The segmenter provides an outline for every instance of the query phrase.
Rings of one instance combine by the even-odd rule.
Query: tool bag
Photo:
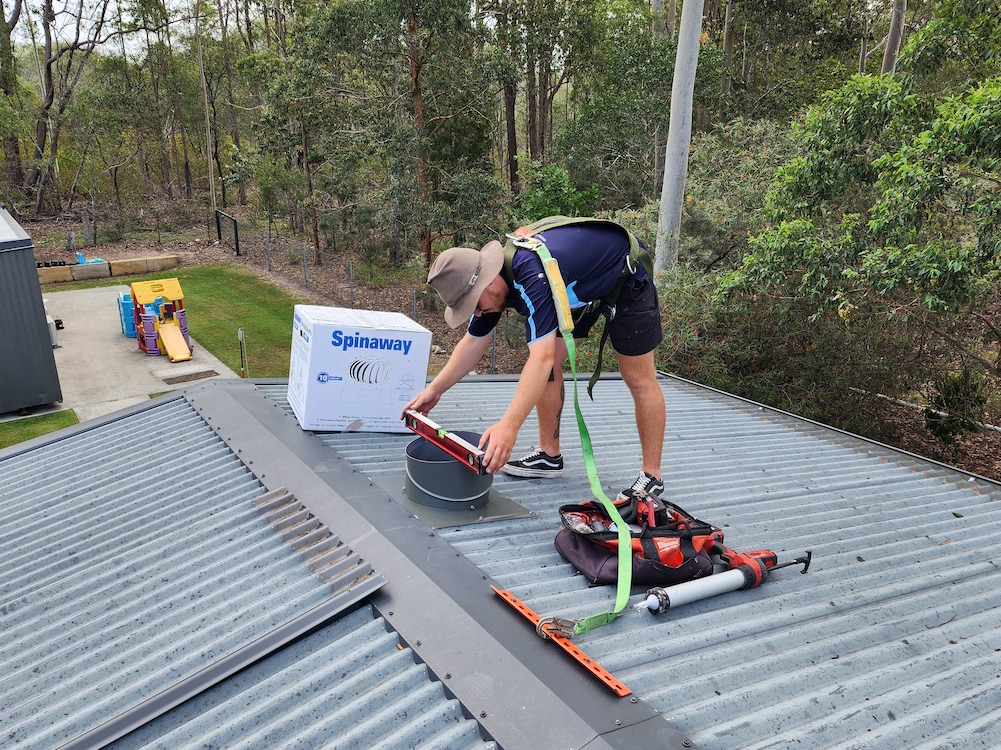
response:
[[[615,503],[629,527],[632,556],[632,583],[640,585],[671,585],[711,575],[713,571],[712,551],[715,544],[723,542],[723,531],[692,516],[678,506],[650,497]],[[618,580],[618,530],[612,526],[609,515],[599,503],[588,502],[562,506],[559,510],[563,527],[555,538],[556,550],[594,585],[616,584]]]

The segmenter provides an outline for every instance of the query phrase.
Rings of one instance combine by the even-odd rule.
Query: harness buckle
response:
[[[630,255],[627,255],[625,261],[625,265],[630,274],[635,275],[635,274],[639,266],[634,265],[633,260]]]
[[[576,621],[554,615],[541,618],[536,625],[537,634],[545,640],[550,639],[551,635],[544,630],[544,626],[549,626],[553,634],[562,636],[569,639],[575,634]]]
[[[543,243],[534,236],[524,236],[508,233],[505,236],[512,241],[514,246],[530,250],[543,244]]]

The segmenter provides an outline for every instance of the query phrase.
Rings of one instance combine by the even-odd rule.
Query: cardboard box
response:
[[[357,310],[304,305],[294,307],[293,332],[288,389],[288,400],[301,427],[306,430],[328,431],[409,432],[400,417],[403,406],[425,387],[432,333],[401,313]]]

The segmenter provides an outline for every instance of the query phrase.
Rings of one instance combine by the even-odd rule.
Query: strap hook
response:
[[[544,628],[544,626],[550,626],[550,630],[556,635],[560,635],[570,640],[575,632],[576,625],[576,621],[554,615],[541,618],[536,626],[537,634],[545,640],[550,639],[550,635]]]

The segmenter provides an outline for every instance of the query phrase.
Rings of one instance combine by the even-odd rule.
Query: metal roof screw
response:
[[[631,704],[632,703],[636,703],[638,700],[636,696],[632,696],[630,699]]]
[[[487,716],[487,712],[485,711],[481,711],[480,713],[480,717],[483,718],[484,718]]]
[[[445,679],[450,679],[451,677],[451,673],[445,673]]]
[[[414,642],[416,646],[420,646],[422,641],[418,640]]]
[[[615,723],[616,726],[621,725],[621,720],[616,719],[614,723]]]
[[[392,616],[394,614],[393,610],[389,610],[388,613],[389,616]]]
[[[691,747],[691,743],[690,741],[686,739],[682,743],[684,747]]]

